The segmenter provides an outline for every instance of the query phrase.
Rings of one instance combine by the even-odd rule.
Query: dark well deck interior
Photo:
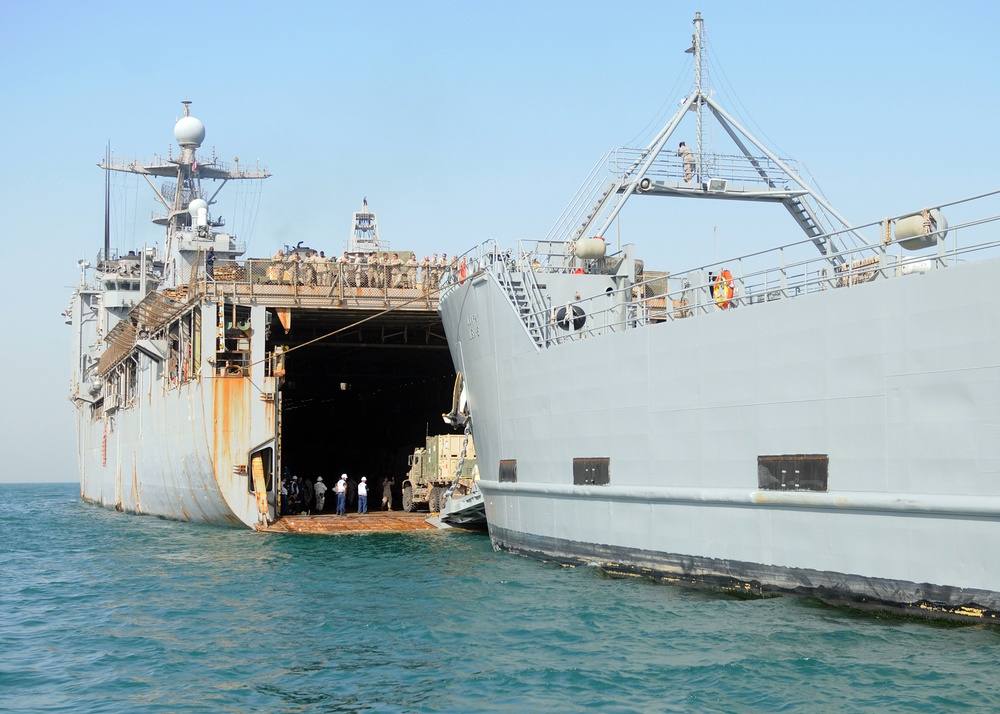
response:
[[[330,488],[342,472],[355,481],[366,475],[370,487],[369,510],[377,510],[381,500],[381,480],[388,475],[395,479],[393,509],[401,509],[400,484],[408,469],[407,456],[424,443],[426,434],[449,433],[440,415],[450,409],[455,376],[439,316],[433,308],[386,311],[381,308],[330,307],[326,308],[291,308],[290,330],[286,332],[281,320],[272,318],[266,347],[270,353],[277,344],[287,347],[285,382],[281,390],[281,468],[310,481],[321,475]],[[334,512],[335,500],[330,493],[323,512]]]

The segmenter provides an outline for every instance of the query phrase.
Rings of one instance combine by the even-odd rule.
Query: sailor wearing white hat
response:
[[[347,481],[347,474],[342,474],[340,479],[335,486],[335,492],[337,496],[337,515],[346,515],[346,503]]]
[[[327,488],[323,481],[323,477],[319,476],[314,486],[314,490],[316,507],[316,511],[320,513],[324,510],[325,500],[325,495]]]
[[[358,486],[358,513],[368,513],[367,502],[367,498],[368,492],[367,488],[366,477],[362,476],[361,482]]]

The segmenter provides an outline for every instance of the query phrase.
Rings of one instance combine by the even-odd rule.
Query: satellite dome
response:
[[[188,206],[188,210],[191,215],[195,215],[200,209],[208,210],[208,203],[204,199],[198,198],[190,201]]]
[[[175,124],[174,133],[175,138],[181,147],[200,147],[205,137],[205,128],[203,123],[197,118],[190,116],[184,116]]]

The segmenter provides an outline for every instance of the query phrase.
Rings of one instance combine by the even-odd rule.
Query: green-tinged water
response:
[[[0,712],[479,712],[661,712],[863,712],[991,711],[1000,708],[1000,632],[979,627],[945,627],[863,615],[791,598],[743,601],[630,579],[612,579],[591,568],[565,568],[493,551],[486,536],[455,531],[328,537],[260,534],[121,514],[80,502],[75,484],[0,486]]]

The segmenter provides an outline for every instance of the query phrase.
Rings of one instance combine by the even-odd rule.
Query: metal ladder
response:
[[[595,217],[602,215],[608,202],[610,197],[615,194],[616,190],[619,186],[619,182],[611,182],[605,185],[604,189],[594,201],[591,209],[581,221],[576,229],[571,235],[569,240],[574,241],[582,236],[592,223]]]
[[[519,274],[522,278],[517,278],[514,274],[506,270],[497,273],[498,281],[504,289],[511,303],[516,310],[529,335],[535,344],[540,348],[545,346],[548,340],[548,323],[540,317],[548,314],[548,309],[537,283],[534,271],[529,270]]]
[[[568,242],[580,237],[596,217],[603,213],[609,198],[614,195],[622,182],[613,176],[608,167],[612,154],[608,153],[599,160],[548,233],[545,240],[549,242]]]
[[[826,235],[830,232],[823,226],[819,218],[810,205],[799,196],[794,196],[782,201],[783,204],[802,229],[812,240],[822,254],[827,255],[834,253],[830,258],[835,266],[844,263],[844,258],[839,255],[840,251],[832,236],[828,236],[825,240],[820,237]]]

